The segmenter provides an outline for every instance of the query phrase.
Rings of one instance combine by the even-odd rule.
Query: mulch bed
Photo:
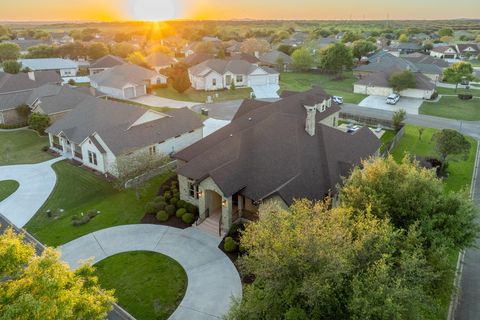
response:
[[[175,216],[170,217],[168,221],[162,222],[156,219],[156,216],[153,214],[145,214],[145,216],[141,219],[141,223],[146,224],[150,224],[163,225],[181,229],[185,229],[191,226],[190,224],[187,224],[180,219]]]

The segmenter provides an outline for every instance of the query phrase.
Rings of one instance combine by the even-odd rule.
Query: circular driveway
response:
[[[51,165],[64,159],[61,157],[37,164],[26,164],[18,165],[0,166],[0,180],[16,180],[19,184],[19,188],[11,195],[0,203],[0,213],[3,215],[15,225],[20,228],[26,224],[40,208],[47,199],[54,188],[56,183],[56,175]]]
[[[90,259],[95,263],[118,253],[133,251],[149,251],[161,253],[175,259],[184,268],[188,278],[188,283],[185,295],[179,306],[169,319],[192,319],[209,320],[222,318],[229,310],[232,297],[241,297],[242,289],[240,278],[236,268],[226,255],[218,249],[218,239],[204,233],[194,228],[180,229],[160,225],[138,224],[118,226],[97,231],[74,240],[65,244],[60,247],[62,260],[68,263],[72,269],[77,267],[84,261]]]

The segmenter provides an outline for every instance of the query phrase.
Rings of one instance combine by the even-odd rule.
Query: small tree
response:
[[[125,59],[129,62],[136,65],[144,67],[148,67],[148,63],[147,63],[146,59],[142,53],[138,51],[136,51],[132,53]]]
[[[2,42],[4,43],[0,43],[0,62],[3,62],[9,60],[15,60],[15,61],[19,58],[20,54],[20,48],[16,43],[8,42]]]
[[[419,137],[420,142],[422,140],[422,136],[424,132],[425,128],[423,127],[419,127],[418,129]]]
[[[0,294],[0,313],[5,320],[22,319],[36,319],[40,317],[44,319],[105,319],[114,302],[113,291],[102,289],[98,284],[98,279],[95,275],[93,266],[83,265],[75,271],[70,271],[68,265],[59,260],[60,254],[52,248],[46,248],[40,256],[36,254],[33,245],[25,243],[23,234],[17,235],[10,227],[4,234],[0,235],[0,276],[2,280]]]
[[[297,71],[307,71],[311,69],[313,65],[314,60],[312,55],[309,51],[309,50],[303,47],[294,51],[291,57],[292,59],[292,68]]]
[[[68,82],[69,85],[71,86],[75,86],[76,84],[75,80],[74,79],[70,79]]]
[[[20,105],[15,108],[19,116],[26,120],[27,120],[29,115],[31,114],[31,110],[29,106],[27,104],[23,104],[21,105]]]
[[[189,89],[191,87],[191,83],[189,78],[187,66],[185,64],[181,63],[177,63],[170,71],[169,76],[170,81],[172,85],[172,86],[177,92],[182,93]]]
[[[406,70],[402,72],[394,73],[390,76],[389,81],[390,85],[394,88],[395,91],[400,92],[406,89],[411,88],[415,88],[416,86],[416,78],[414,74],[410,71]]]
[[[222,60],[226,58],[226,56],[225,49],[222,47],[221,47],[218,52],[216,56],[218,59],[222,59]]]
[[[408,36],[405,34],[401,34],[398,39],[399,42],[404,43],[408,42],[409,40]]]
[[[357,58],[359,60],[364,56],[373,51],[376,50],[376,46],[371,42],[366,40],[358,40],[352,43],[352,52],[353,56]]]
[[[397,132],[401,129],[403,125],[403,121],[405,120],[406,116],[406,111],[403,109],[401,109],[393,113],[392,120],[393,126],[395,131]]]
[[[350,69],[353,65],[353,56],[351,50],[342,43],[337,43],[330,45],[325,49],[320,52],[320,65],[322,69],[329,73],[338,75],[345,69]]]
[[[438,31],[438,35],[441,37],[447,36],[452,37],[453,37],[454,33],[453,29],[449,28],[443,28]]]
[[[236,89],[235,82],[232,80],[230,84],[230,90],[235,90]]]
[[[28,124],[30,128],[37,131],[41,135],[45,134],[45,130],[50,124],[50,119],[48,115],[34,112],[36,113],[31,113],[28,117]]]
[[[432,135],[432,139],[435,144],[435,149],[439,155],[441,159],[442,163],[442,171],[445,167],[446,161],[449,155],[455,155],[462,154],[466,156],[470,150],[471,146],[467,139],[462,134],[455,130],[449,129],[444,129]]]
[[[20,72],[22,66],[21,62],[17,62],[16,60],[8,60],[3,62],[3,66],[4,72],[12,74],[16,74]]]
[[[455,83],[457,89],[459,83],[464,79],[469,81],[474,80],[473,69],[472,65],[467,62],[460,61],[453,64],[448,68],[444,70],[443,75],[444,73],[444,81],[451,83]]]

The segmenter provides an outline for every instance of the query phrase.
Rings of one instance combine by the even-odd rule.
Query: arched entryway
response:
[[[221,195],[218,193],[212,190],[206,190],[205,195],[205,209],[208,210],[208,216],[216,221],[219,221],[222,213],[222,203],[223,199]]]

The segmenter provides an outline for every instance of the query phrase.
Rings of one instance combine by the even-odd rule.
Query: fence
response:
[[[150,179],[176,167],[176,160],[174,160],[170,162],[153,170],[147,172],[137,177],[133,178],[129,180],[125,183],[125,188],[132,188]]]
[[[384,150],[381,151],[381,155],[382,157],[386,157],[393,149],[405,133],[405,126],[402,126],[402,127],[396,134],[392,140],[385,146]]]
[[[340,112],[339,114],[339,118],[343,120],[350,120],[355,122],[361,124],[374,127],[379,126],[384,127],[382,128],[394,129],[393,122],[392,120],[386,119],[381,119],[372,117],[357,115],[345,112]]]

